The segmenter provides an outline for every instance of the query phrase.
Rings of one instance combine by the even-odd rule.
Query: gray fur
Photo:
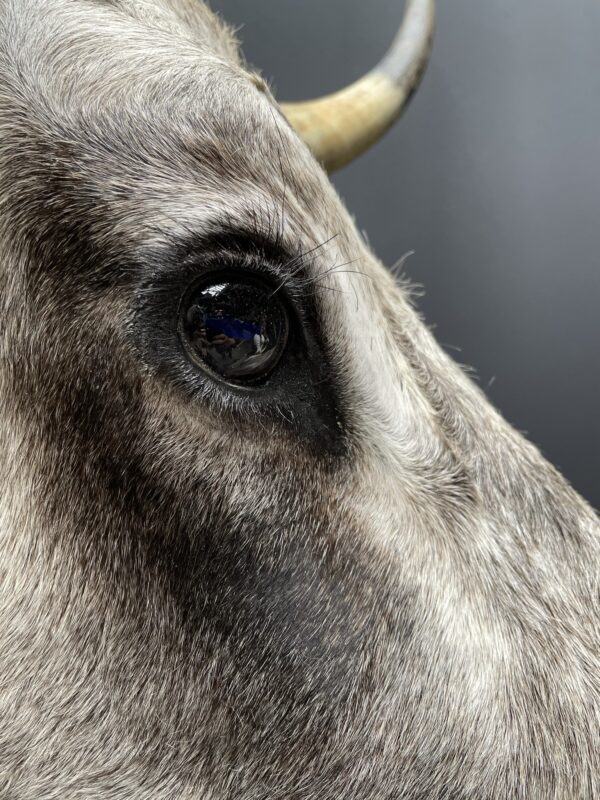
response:
[[[4,800],[202,799],[207,800],[429,800],[478,798],[592,798],[600,796],[599,536],[597,516],[535,449],[505,423],[466,375],[439,348],[400,287],[368,250],[320,168],[239,59],[231,33],[200,3],[184,0],[4,0],[0,4],[0,607],[0,797]],[[290,253],[314,252],[278,265],[290,275],[300,262],[328,370],[312,401],[292,413],[282,401],[250,411],[246,401],[201,385],[181,354],[169,349],[170,317],[162,324],[161,286],[176,286],[188,268],[189,241],[202,242],[233,225]],[[322,400],[322,428],[305,423]]]

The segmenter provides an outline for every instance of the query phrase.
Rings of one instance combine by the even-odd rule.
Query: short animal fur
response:
[[[174,0],[4,0],[0,1],[0,796],[4,800],[394,800],[581,799],[600,797],[599,537],[597,516],[530,444],[507,425],[459,367],[441,350],[389,272],[369,252],[325,175],[241,59],[231,34],[200,1]],[[179,298],[206,260],[269,265],[281,275],[282,289],[304,309],[312,356],[290,366],[290,380],[261,395],[222,390],[188,361],[174,334]]]

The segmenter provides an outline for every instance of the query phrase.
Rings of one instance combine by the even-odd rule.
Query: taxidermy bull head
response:
[[[7,800],[276,800],[484,800],[488,798],[591,798],[600,796],[599,538],[597,516],[535,449],[504,422],[477,388],[436,344],[403,289],[369,251],[322,170],[344,164],[378,137],[397,116],[423,71],[432,27],[432,0],[408,1],[403,29],[379,68],[347,90],[313,103],[279,107],[262,81],[248,70],[228,29],[200,1],[183,0],[2,0],[0,9],[0,795]]]

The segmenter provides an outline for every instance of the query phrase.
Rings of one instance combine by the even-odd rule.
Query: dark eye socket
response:
[[[287,342],[289,325],[287,309],[273,287],[256,278],[245,275],[215,273],[188,291],[180,308],[179,333],[185,348],[192,361],[210,374],[235,385],[255,385],[265,380],[280,360]]]

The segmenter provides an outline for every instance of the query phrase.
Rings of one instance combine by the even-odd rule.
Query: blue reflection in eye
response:
[[[204,320],[207,330],[223,334],[229,337],[236,338],[240,340],[252,340],[254,336],[262,332],[259,325],[246,322],[236,319],[225,317],[220,318],[212,317],[205,317]]]

